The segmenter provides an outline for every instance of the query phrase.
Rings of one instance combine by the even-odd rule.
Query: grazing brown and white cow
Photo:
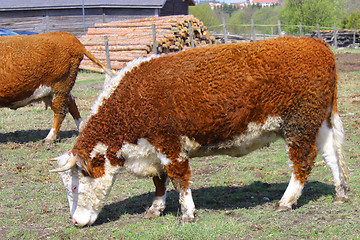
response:
[[[148,58],[134,61],[117,74],[99,97],[85,126],[72,150],[57,158],[59,167],[55,171],[60,173],[65,186],[74,224],[80,226],[93,224],[103,206],[112,186],[122,167],[140,177],[152,177],[156,187],[155,197],[152,205],[147,212],[146,217],[158,217],[165,207],[166,185],[170,179],[179,193],[183,222],[194,221],[195,206],[189,186],[190,180],[189,157],[223,154],[239,157],[280,138],[284,139],[287,147],[292,175],[288,186],[279,204],[280,211],[289,209],[297,202],[314,162],[316,155],[320,153],[332,172],[336,189],[336,200],[340,202],[347,201],[347,176],[343,154],[343,146],[344,136],[342,123],[337,111],[336,90],[337,79],[334,56],[325,43],[319,40],[304,38],[296,39],[287,37],[246,44],[230,44],[192,49],[171,55]]]
[[[45,101],[46,107],[50,106],[54,113],[54,122],[53,127],[45,139],[46,142],[51,142],[55,140],[62,122],[67,112],[72,115],[78,128],[82,121],[74,99],[71,94],[71,90],[75,82],[79,67],[81,61],[85,55],[95,63],[104,69],[107,74],[112,74],[109,70],[91,54],[89,53],[81,43],[74,35],[63,32],[57,32],[27,36],[9,36],[0,38],[0,107],[7,107],[12,109],[16,109],[37,101]]]

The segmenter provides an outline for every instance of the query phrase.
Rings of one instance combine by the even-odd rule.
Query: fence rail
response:
[[[242,41],[256,41],[285,35],[296,36],[305,36],[321,38],[323,39],[332,46],[337,47],[359,47],[360,43],[360,32],[355,25],[353,29],[341,30],[337,29],[336,25],[329,27],[320,27],[318,23],[316,26],[303,25],[301,22],[297,25],[288,25],[282,24],[279,20],[277,24],[254,24],[254,22],[251,18],[251,24],[225,24],[225,22],[219,25],[209,26],[208,28],[211,34],[225,43],[229,41],[235,42]],[[221,28],[227,30],[221,32]]]

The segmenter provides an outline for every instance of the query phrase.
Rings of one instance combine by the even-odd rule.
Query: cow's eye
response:
[[[78,188],[77,186],[73,186],[71,187],[72,191],[72,192],[76,192]]]

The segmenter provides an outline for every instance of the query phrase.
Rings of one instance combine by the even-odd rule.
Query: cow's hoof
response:
[[[191,216],[193,217],[189,216],[184,216],[183,215],[182,220],[183,225],[186,225],[187,224],[195,221],[195,217]]]
[[[158,217],[162,214],[161,213],[160,211],[157,211],[149,209],[145,214],[144,218],[147,219]]]
[[[334,199],[334,203],[344,203],[349,201],[349,198],[348,197],[340,196],[335,196]]]
[[[53,140],[43,139],[42,142],[47,145],[50,145],[54,143],[54,141]]]
[[[280,206],[280,205],[276,208],[276,212],[285,212],[291,210],[291,207],[285,206]]]
[[[47,145],[50,145],[56,143],[54,142],[59,142],[60,140],[56,138],[55,139],[51,138],[46,138],[42,140],[43,143]]]

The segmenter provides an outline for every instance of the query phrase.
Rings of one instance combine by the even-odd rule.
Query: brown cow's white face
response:
[[[107,159],[105,163],[105,172],[104,176],[98,178],[94,178],[84,175],[80,166],[78,159],[77,160],[77,164],[70,169],[59,173],[61,176],[65,187],[70,208],[70,213],[73,221],[76,226],[90,225],[94,223],[104,205],[108,195],[119,171],[119,167],[111,166]],[[59,168],[64,167],[72,156],[72,154],[65,154],[57,158]]]

